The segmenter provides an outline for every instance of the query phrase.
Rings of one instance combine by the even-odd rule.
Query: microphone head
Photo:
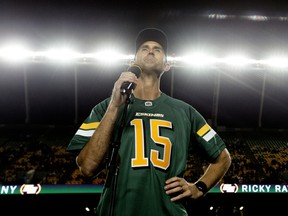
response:
[[[130,66],[129,66],[127,70],[128,71],[134,73],[137,77],[137,79],[140,75],[142,71],[142,70],[139,65],[135,64],[134,64]]]

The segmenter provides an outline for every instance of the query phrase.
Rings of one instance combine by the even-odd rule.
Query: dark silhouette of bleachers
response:
[[[103,184],[105,180],[105,170],[93,180],[88,180],[83,177],[76,166],[75,161],[76,153],[67,152],[66,148],[77,127],[75,126],[38,126],[20,127],[0,127],[1,138],[0,141],[0,165],[1,167],[0,184],[16,184],[31,183],[54,184],[82,184],[86,183]],[[223,138],[231,154],[232,160],[232,164],[226,175],[222,180],[225,183],[239,183],[252,184],[256,183],[279,184],[287,184],[288,169],[287,166],[288,141],[286,132],[276,131],[247,131],[221,131],[220,134]],[[203,173],[207,164],[199,155],[193,155],[188,158],[187,169],[185,174],[188,181],[195,181],[195,178]]]

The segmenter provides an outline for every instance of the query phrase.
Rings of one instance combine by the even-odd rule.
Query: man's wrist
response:
[[[208,189],[206,184],[202,181],[199,181],[195,183],[195,185],[199,191],[200,191],[203,193],[203,197],[208,191]]]

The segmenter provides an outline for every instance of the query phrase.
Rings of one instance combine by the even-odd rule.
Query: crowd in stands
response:
[[[88,180],[83,177],[76,166],[75,159],[75,153],[66,151],[66,148],[75,131],[75,127],[65,127],[61,128],[53,127],[30,129],[14,129],[0,128],[0,185],[11,184],[37,183],[44,184],[83,184],[88,183],[103,184],[105,181],[105,169],[96,178]],[[254,184],[288,184],[288,137],[283,132],[263,133],[246,132],[246,133],[220,132],[231,154],[232,160],[232,164],[229,170],[225,176],[221,181],[225,183]],[[185,174],[188,181],[196,181],[195,177],[204,172],[207,164],[199,155],[192,155],[188,161],[187,170]]]

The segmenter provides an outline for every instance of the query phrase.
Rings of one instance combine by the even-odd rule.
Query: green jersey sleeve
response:
[[[68,151],[79,150],[83,148],[83,147],[89,140],[98,126],[101,120],[105,113],[109,103],[110,98],[107,98],[107,99],[98,104],[91,110],[90,114],[84,121],[78,129],[70,141],[67,148]]]

